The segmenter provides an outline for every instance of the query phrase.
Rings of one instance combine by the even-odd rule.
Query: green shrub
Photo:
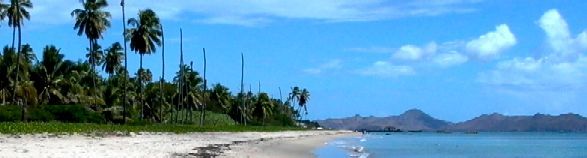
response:
[[[6,105],[4,106],[0,106],[0,122],[9,122],[20,121],[21,117],[21,109],[19,106],[11,105]]]
[[[104,123],[105,121],[104,117],[98,113],[81,105],[45,105],[40,107],[42,111],[46,112],[53,116],[53,119],[58,121],[72,123]]]
[[[236,123],[229,115],[225,114],[220,114],[208,111],[207,110],[205,117],[205,125],[208,126],[221,126],[236,125]],[[192,121],[183,121],[185,122],[189,122],[189,124],[199,124],[201,113],[200,111],[193,111],[191,119],[187,119]],[[179,114],[179,119],[184,120],[183,118],[186,116],[186,111],[180,111]],[[170,115],[168,115],[167,118],[168,121],[172,120]],[[176,114],[172,115],[175,116],[175,115]]]

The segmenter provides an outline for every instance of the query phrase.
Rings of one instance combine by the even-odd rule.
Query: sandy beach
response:
[[[131,133],[122,135],[116,134],[101,136],[77,134],[71,135],[56,135],[48,134],[26,135],[0,135],[0,157],[4,158],[47,157],[103,157],[107,158],[130,157],[181,157],[214,156],[235,158],[240,157],[314,157],[312,151],[326,142],[337,137],[354,134],[346,131],[289,131],[285,132],[219,132],[178,134],[166,133]]]

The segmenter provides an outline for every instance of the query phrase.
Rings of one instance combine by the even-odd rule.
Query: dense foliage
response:
[[[106,45],[104,50],[98,41],[103,38],[102,34],[111,26],[110,13],[103,9],[108,6],[107,0],[83,0],[80,9],[72,10],[73,26],[79,36],[85,36],[90,43],[85,51],[87,59],[74,61],[67,59],[58,47],[49,44],[39,53],[43,56],[37,57],[29,44],[21,45],[20,28],[23,22],[29,18],[28,10],[33,9],[32,1],[28,0],[12,0],[9,5],[0,3],[0,20],[8,19],[9,25],[14,31],[19,30],[18,47],[5,46],[0,53],[0,75],[4,75],[0,80],[0,121],[7,122],[25,121],[40,122],[56,121],[74,123],[169,123],[211,125],[227,125],[246,124],[274,126],[294,126],[296,119],[307,113],[305,106],[309,99],[309,91],[294,86],[285,100],[271,98],[267,93],[260,92],[256,93],[250,92],[233,94],[227,87],[221,84],[205,85],[208,83],[192,65],[183,64],[170,81],[154,76],[149,69],[142,66],[142,56],[156,53],[156,48],[164,45],[162,24],[155,11],[148,9],[139,11],[137,18],[132,18],[124,23],[130,27],[120,32],[124,32],[125,45],[118,42]],[[129,42],[129,51],[133,51],[141,57],[140,68],[132,73],[125,67],[127,52],[126,42]],[[30,128],[19,124],[4,124],[25,129]],[[108,76],[99,75],[103,70]],[[58,127],[62,124],[50,124]],[[50,126],[46,124],[38,124],[42,126]],[[13,42],[16,37],[13,33]]]

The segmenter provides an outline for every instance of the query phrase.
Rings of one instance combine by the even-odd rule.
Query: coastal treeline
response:
[[[0,121],[19,121],[48,122],[53,121],[85,123],[160,123],[214,125],[233,125],[237,124],[252,125],[292,126],[307,113],[306,107],[310,94],[308,90],[298,87],[293,87],[285,93],[285,98],[272,98],[268,93],[247,91],[242,88],[236,93],[220,83],[211,84],[205,77],[205,67],[203,74],[197,71],[193,63],[185,64],[182,49],[180,65],[172,65],[178,68],[172,80],[165,80],[165,76],[154,76],[149,68],[143,67],[143,55],[154,55],[159,49],[163,58],[165,49],[163,26],[155,11],[150,9],[142,9],[132,17],[126,20],[124,0],[120,4],[123,14],[120,42],[110,43],[101,43],[104,33],[114,23],[109,12],[104,9],[110,4],[105,0],[82,0],[78,9],[71,11],[73,29],[77,31],[77,35],[87,37],[88,45],[85,53],[86,59],[73,60],[67,59],[59,47],[47,44],[42,50],[34,50],[22,37],[21,27],[31,18],[29,11],[34,9],[32,0],[11,0],[8,2],[0,0],[0,19],[12,30],[12,43],[2,48],[0,59],[0,98]],[[128,70],[128,55],[140,55],[139,70]],[[165,69],[163,60],[161,69]],[[201,61],[205,62],[205,57]]]

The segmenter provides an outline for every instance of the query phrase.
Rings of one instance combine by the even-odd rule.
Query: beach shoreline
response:
[[[316,157],[315,151],[319,148],[325,146],[329,142],[338,138],[355,136],[360,135],[357,133],[349,132],[345,132],[325,133],[321,133],[317,135],[311,135],[303,136],[292,138],[279,138],[267,141],[262,141],[254,142],[246,144],[242,144],[233,146],[231,150],[221,157],[224,158],[272,158],[276,157],[283,158],[307,158]]]
[[[349,131],[285,131],[281,132],[209,132],[180,134],[166,133],[153,133],[143,132],[120,135],[105,135],[101,136],[76,134],[70,135],[38,134],[30,135],[0,135],[0,157],[9,157],[13,158],[26,157],[102,157],[106,158],[123,157],[183,157],[214,156],[235,158],[240,157],[274,157],[279,153],[283,157],[298,155],[297,157],[314,157],[312,152],[326,142],[339,137],[357,134]],[[288,151],[292,148],[296,150]]]

